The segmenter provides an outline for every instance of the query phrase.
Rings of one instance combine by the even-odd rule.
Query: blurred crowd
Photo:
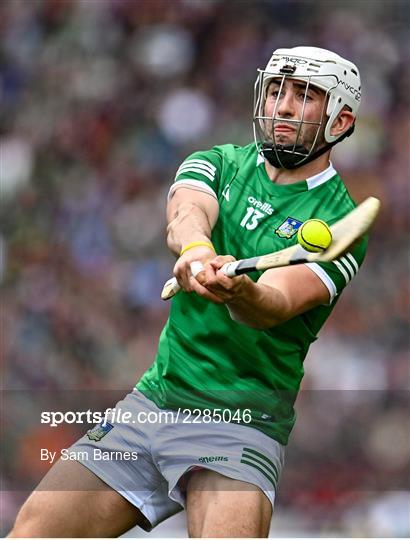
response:
[[[46,393],[55,404],[67,390],[104,395],[106,390],[128,391],[153,360],[159,333],[167,316],[168,305],[160,300],[160,291],[174,264],[165,244],[165,197],[180,162],[191,152],[227,142],[246,144],[252,140],[252,101],[256,67],[263,68],[274,49],[306,44],[328,48],[355,62],[362,72],[363,98],[355,135],[334,150],[334,163],[358,202],[371,194],[380,198],[384,209],[374,228],[364,268],[347,290],[306,361],[304,389],[298,401],[299,422],[292,437],[273,524],[277,530],[362,536],[410,536],[409,467],[410,463],[409,388],[410,283],[409,276],[410,191],[408,142],[410,138],[410,3],[406,0],[346,2],[275,0],[7,0],[0,3],[1,209],[0,257],[2,364],[2,474],[3,534],[7,530],[31,481],[37,482],[44,466],[32,452],[39,445],[69,445],[77,434],[72,425],[54,431],[40,424],[35,405]]]

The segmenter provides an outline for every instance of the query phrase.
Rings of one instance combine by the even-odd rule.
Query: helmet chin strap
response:
[[[315,152],[312,152],[309,156],[309,151],[304,145],[283,145],[264,142],[262,145],[260,152],[268,161],[272,165],[276,168],[282,169],[296,169],[310,162],[325,153],[336,144],[352,134],[355,128],[354,123],[340,138],[332,142],[326,144]]]
[[[274,145],[265,142],[263,143],[261,152],[268,162],[276,168],[283,169],[296,169],[306,164],[315,159],[327,151],[330,147],[334,145],[335,143],[325,145],[324,147],[309,155],[309,151],[305,146],[301,145],[293,146],[295,145]]]

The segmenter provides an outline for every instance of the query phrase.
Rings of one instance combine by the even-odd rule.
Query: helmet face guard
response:
[[[360,79],[357,68],[350,62],[329,51],[312,47],[297,47],[293,49],[280,49],[274,52],[265,70],[259,70],[254,90],[253,131],[258,152],[277,168],[293,169],[301,166],[317,158],[353,132],[354,124],[340,136],[331,135],[331,126],[345,105],[356,115],[360,102]],[[300,118],[281,118],[277,114],[279,99],[276,103],[272,116],[265,116],[265,106],[269,85],[274,81],[278,87],[278,93],[280,97],[286,80],[295,80],[303,82],[306,86]],[[318,119],[313,122],[305,119],[306,100],[309,87],[318,88],[324,92],[323,108]],[[289,125],[295,128],[296,136],[293,144],[279,144],[279,136],[275,135],[275,126],[280,123]],[[304,141],[304,133],[309,126],[317,126],[311,141]]]
[[[300,118],[292,119],[279,117],[277,113],[279,102],[277,99],[272,116],[265,116],[265,104],[270,83],[274,81],[278,87],[278,94],[281,95],[286,79],[291,77],[286,74],[275,76],[266,71],[258,70],[259,74],[255,84],[253,126],[256,145],[259,153],[263,154],[266,159],[277,168],[294,169],[309,161],[311,156],[318,157],[317,150],[321,150],[320,146],[321,142],[325,152],[328,148],[323,139],[326,106],[328,101],[329,89],[326,92],[320,117],[317,121],[305,120],[306,100],[310,86],[317,86],[311,83],[311,76],[297,78],[306,84],[305,93]],[[296,131],[296,136],[293,144],[284,145],[279,143],[275,134],[275,128],[279,123],[293,126]],[[303,130],[304,126],[316,126],[313,140],[308,147],[303,139]]]

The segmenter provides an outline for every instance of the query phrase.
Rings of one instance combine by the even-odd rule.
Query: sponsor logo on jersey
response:
[[[303,223],[295,218],[289,217],[274,231],[279,237],[289,239],[293,237],[297,232],[299,228]]]
[[[258,201],[255,197],[251,196],[249,197],[248,198],[248,202],[259,210],[269,215],[273,214],[274,210],[270,204],[271,203]]]
[[[222,195],[226,200],[228,203],[230,199],[230,184],[227,184],[224,188],[222,194]]]
[[[206,456],[202,457],[199,457],[198,460],[202,463],[220,462],[223,461],[225,462],[229,460],[229,458],[225,456]]]
[[[113,425],[107,422],[104,422],[87,431],[87,435],[89,439],[97,442],[101,440],[110,431],[115,427]]]

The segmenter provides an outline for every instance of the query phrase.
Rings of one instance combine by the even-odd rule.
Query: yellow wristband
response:
[[[191,249],[192,248],[202,246],[208,247],[215,251],[213,244],[211,242],[201,241],[196,241],[188,244],[181,250],[180,255],[181,256],[187,251]]]

